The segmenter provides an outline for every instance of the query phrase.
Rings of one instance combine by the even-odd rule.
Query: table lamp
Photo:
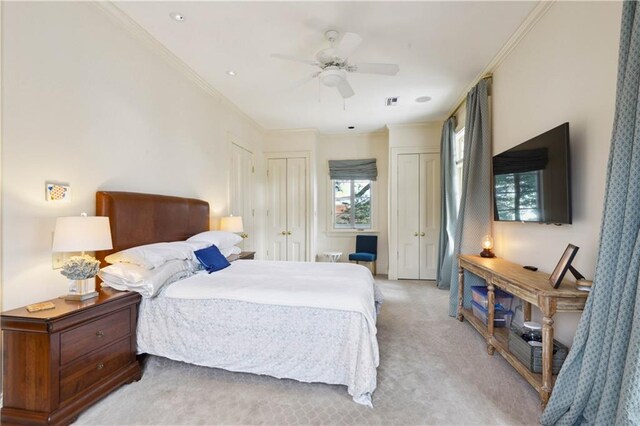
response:
[[[481,242],[483,250],[480,254],[481,257],[490,258],[496,257],[494,256],[496,255],[492,252],[493,244],[493,239],[490,235],[486,235],[482,238]]]
[[[92,256],[86,255],[84,251],[109,250],[113,248],[108,217],[89,217],[84,213],[79,216],[57,218],[55,227],[52,252],[82,252],[81,256],[72,256],[63,264],[61,274],[69,278],[69,291],[67,295],[62,297],[66,300],[84,300],[99,296],[95,289],[95,283],[93,279],[99,271],[100,262]]]
[[[240,233],[240,236],[244,239],[248,238],[248,235],[244,233],[243,225],[243,221],[241,216],[236,216],[230,215],[232,216],[222,217],[220,223],[220,229],[224,231],[235,233]]]

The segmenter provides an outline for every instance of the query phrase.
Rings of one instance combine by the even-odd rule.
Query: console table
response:
[[[578,291],[573,283],[564,280],[556,290],[548,283],[549,274],[527,270],[520,265],[498,258],[484,258],[473,255],[460,255],[458,259],[459,269],[458,320],[462,321],[466,319],[487,341],[487,352],[492,356],[496,349],[539,393],[543,406],[545,406],[551,393],[555,379],[552,374],[553,342],[553,317],[556,312],[578,312],[583,310],[588,296],[588,292]],[[525,321],[531,320],[531,305],[538,307],[543,315],[542,344],[542,374],[533,373],[508,350],[508,328],[494,328],[495,287],[497,287],[523,300],[523,312]],[[473,315],[472,311],[464,307],[464,270],[485,279],[488,290],[488,310],[487,325]]]

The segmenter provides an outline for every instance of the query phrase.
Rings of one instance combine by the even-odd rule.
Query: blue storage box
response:
[[[513,312],[510,310],[498,309],[496,308],[494,312],[494,327],[510,327],[513,316]],[[488,323],[487,316],[488,318],[488,310],[476,302],[472,300],[472,309],[475,317],[479,318],[486,326]]]
[[[495,306],[496,310],[500,309],[506,311],[510,311],[511,309],[513,299],[513,295],[510,294],[502,290],[496,288],[494,291],[495,300]],[[475,301],[479,305],[486,309],[488,305],[488,290],[486,286],[472,286],[471,288],[473,301]]]

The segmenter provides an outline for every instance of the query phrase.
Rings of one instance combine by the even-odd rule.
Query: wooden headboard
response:
[[[107,255],[132,247],[159,242],[164,242],[184,240],[197,233],[209,230],[210,219],[208,202],[195,199],[160,195],[126,192],[98,191],[96,195],[96,216],[109,216],[113,246],[113,250],[96,252],[96,257],[101,263],[101,267],[106,265],[104,259]]]

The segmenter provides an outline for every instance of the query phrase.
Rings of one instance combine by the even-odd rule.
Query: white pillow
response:
[[[221,254],[226,257],[228,257],[235,254],[240,254],[242,250],[238,247],[236,246],[234,246],[232,247],[220,250]]]
[[[128,263],[140,266],[146,269],[151,269],[156,268],[171,260],[185,260],[193,258],[193,251],[207,246],[204,242],[164,242],[134,247],[118,252],[105,257],[105,261],[111,264],[124,263]]]
[[[138,292],[144,297],[153,297],[163,286],[192,275],[196,269],[194,263],[189,260],[171,260],[154,269],[150,270],[135,264],[129,263],[121,263],[110,265],[102,269],[97,275],[103,280],[103,284],[115,289],[123,291],[128,290]]]
[[[222,231],[206,231],[195,235],[187,239],[187,242],[199,241],[203,241],[217,246],[220,250],[229,248],[234,246],[243,241],[242,237],[236,234],[230,232]]]

